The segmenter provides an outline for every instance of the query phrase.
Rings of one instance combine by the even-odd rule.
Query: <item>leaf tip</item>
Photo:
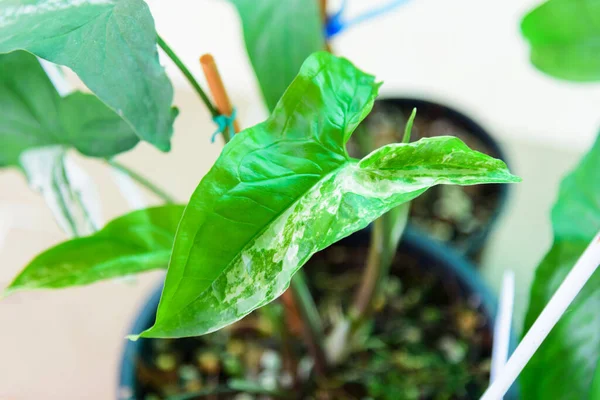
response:
[[[131,334],[126,336],[126,339],[130,341],[135,342],[141,337],[141,334]]]
[[[510,181],[510,183],[518,183],[522,182],[522,178],[516,175],[514,175],[510,173],[508,173]]]
[[[168,139],[166,140],[162,141],[157,141],[155,145],[160,151],[165,152],[169,152],[171,149],[171,144],[169,140]]]
[[[18,285],[14,282],[13,282],[3,290],[0,291],[0,300],[6,298],[11,295],[21,290],[26,289],[23,287]]]
[[[496,183],[507,183],[505,184],[514,183],[518,183],[522,182],[522,178],[518,176],[513,174],[506,168],[505,168],[498,172],[500,172],[497,176],[498,182]]]
[[[402,143],[409,143],[410,141],[411,134],[414,121],[415,117],[416,117],[417,109],[418,108],[414,107],[408,120],[405,126],[405,130],[404,135],[402,141]]]

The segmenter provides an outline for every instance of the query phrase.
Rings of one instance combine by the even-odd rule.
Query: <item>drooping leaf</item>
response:
[[[93,95],[76,92],[61,99],[36,57],[24,51],[16,51],[8,54],[0,54],[0,166],[19,166],[19,158],[23,151],[47,146],[58,145],[75,148],[84,155],[96,157],[109,157],[130,149],[138,142],[138,138],[128,124]]]
[[[60,228],[70,237],[80,236],[89,234],[97,230],[100,225],[100,206],[97,192],[90,177],[68,157],[66,150],[63,146],[56,145],[31,149],[23,152],[19,160],[31,188],[42,196]]]
[[[126,120],[140,138],[146,140],[162,150],[169,150],[173,122],[177,111],[171,108],[173,97],[173,88],[158,60],[154,22],[147,5],[143,0],[0,0],[0,53],[7,53],[17,50],[26,50],[44,59],[71,68],[102,101]]]
[[[125,276],[167,266],[177,226],[185,206],[175,205],[167,205],[159,207],[138,210],[122,216],[110,222],[101,230],[90,236],[67,241],[47,250],[32,260],[7,289],[7,293],[31,289],[55,289],[88,284],[105,279]]]
[[[268,109],[273,110],[279,99],[298,73],[302,64],[307,57],[314,52],[323,50],[325,45],[323,29],[317,0],[259,0],[228,0],[235,5],[241,18],[247,52],[255,72]]]
[[[555,77],[575,81],[600,81],[600,0],[584,0],[580,1],[566,0],[549,0],[534,9],[524,17],[521,26],[522,33],[531,45],[531,61],[540,70]]]
[[[360,229],[391,208],[411,200],[435,184],[474,184],[490,182],[514,182],[519,179],[510,174],[503,162],[471,150],[457,138],[440,137],[407,144],[393,144],[377,150],[360,161],[349,157],[344,146],[353,131],[371,109],[379,86],[371,75],[363,73],[346,60],[321,52],[313,55],[304,63],[298,76],[285,93],[269,119],[236,135],[194,192],[179,227],[155,325],[141,335],[148,337],[173,337],[199,335],[216,330],[239,319],[276,298],[287,288],[294,273],[317,251]]]
[[[596,271],[528,364],[521,376],[520,382],[523,398],[535,400],[548,399],[564,400],[571,399],[588,399],[593,375],[600,356],[600,275],[600,271]],[[554,232],[553,246],[537,268],[530,296],[530,301],[523,332],[528,330],[600,228],[600,136],[594,146],[573,172],[566,177],[561,184],[557,200],[552,212],[551,220]],[[568,382],[565,382],[565,371],[568,371]]]

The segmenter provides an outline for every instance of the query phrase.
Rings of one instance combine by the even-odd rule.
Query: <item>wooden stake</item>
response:
[[[319,2],[319,6],[322,23],[323,30],[324,32],[328,21],[327,8],[327,0],[318,0]],[[327,39],[325,37],[325,50],[330,53],[332,53],[332,50],[330,45]]]
[[[211,93],[216,105],[217,109],[220,114],[229,116],[233,113],[233,108],[224,86],[220,75],[213,57],[211,54],[205,54],[200,57],[200,63],[204,73]],[[236,118],[233,125],[235,133],[239,132],[240,128]],[[228,134],[229,138],[234,135]]]
[[[325,25],[327,22],[327,0],[319,0],[320,11],[323,25]]]

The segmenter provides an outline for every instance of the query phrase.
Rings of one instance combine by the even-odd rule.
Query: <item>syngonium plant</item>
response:
[[[313,303],[302,279],[294,276],[314,253],[363,228],[386,213],[397,222],[382,225],[393,250],[403,229],[408,202],[436,184],[464,185],[518,182],[503,162],[471,149],[455,137],[426,138],[410,144],[410,122],[403,142],[384,145],[360,160],[350,157],[345,147],[353,132],[370,111],[380,88],[374,77],[357,69],[350,61],[319,51],[324,45],[316,3],[263,1],[258,8],[249,0],[232,0],[242,18],[247,48],[271,115],[268,119],[233,136],[185,206],[170,204],[132,212],[115,219],[96,232],[61,243],[35,257],[6,289],[6,294],[22,290],[63,288],[168,267],[155,325],[139,335],[143,337],[177,337],[201,335],[220,329],[279,297],[292,283],[299,307],[308,310]],[[150,12],[143,0],[99,1],[2,0],[0,31],[0,134],[2,138],[0,165],[26,168],[24,159],[37,158],[37,150],[57,145],[63,152],[70,147],[89,157],[109,158],[132,147],[143,139],[168,152],[173,120],[177,113],[172,106],[172,88],[158,61],[157,44],[171,57],[190,81],[215,117],[216,111],[201,88],[175,54],[156,33]],[[51,83],[35,56],[72,68],[93,93],[61,95]],[[385,264],[366,271],[357,307],[349,312],[348,320],[355,322],[368,315],[370,301],[385,270]],[[70,182],[60,161],[57,169],[48,168],[58,200]],[[291,16],[300,10],[307,15],[304,20],[276,18],[266,31],[260,21],[276,12]],[[67,201],[56,201],[58,211],[72,218]],[[289,40],[300,37],[304,40],[293,50]],[[269,55],[271,48],[279,51],[279,57]],[[312,337],[319,349],[319,334]],[[307,317],[306,326],[317,326]]]

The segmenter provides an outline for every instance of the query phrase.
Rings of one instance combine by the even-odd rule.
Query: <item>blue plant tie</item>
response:
[[[325,28],[325,35],[327,39],[329,39],[352,26],[384,14],[408,2],[408,0],[390,0],[388,3],[376,8],[369,10],[362,14],[347,21],[343,21],[342,16],[347,4],[347,0],[343,0],[342,4],[338,12],[328,18]]]
[[[224,129],[228,129],[232,138],[235,133],[234,126],[234,122],[236,118],[236,110],[234,107],[230,116],[223,114],[218,115],[213,117],[213,121],[217,124],[217,130],[213,134],[211,138],[211,143],[214,143],[218,134],[222,133],[226,130]]]

